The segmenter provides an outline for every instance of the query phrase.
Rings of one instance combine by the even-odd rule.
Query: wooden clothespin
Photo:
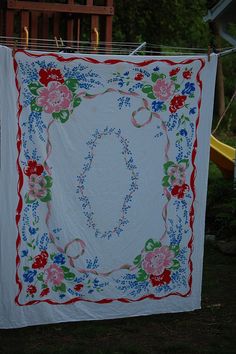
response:
[[[211,46],[209,44],[208,49],[208,54],[207,52],[208,58],[208,62],[210,62],[210,57],[212,50]]]
[[[29,41],[29,34],[27,26],[24,27],[25,37],[25,49],[28,49]]]

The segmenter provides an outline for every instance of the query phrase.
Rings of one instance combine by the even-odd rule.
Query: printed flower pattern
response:
[[[46,277],[45,281],[47,285],[48,281],[54,285],[61,285],[61,284],[64,279],[64,275],[63,271],[60,267],[55,264],[51,264],[45,271]]]
[[[169,188],[173,197],[177,197],[178,199],[182,199],[189,190],[189,187],[187,183],[186,185],[186,169],[188,168],[189,164],[189,163],[188,159],[184,159],[179,161],[179,163],[174,163],[173,161],[169,161],[165,163],[163,167],[165,175],[162,180],[162,183],[163,187]]]
[[[179,252],[179,246],[169,246],[163,245],[158,241],[153,240],[155,239],[149,239],[146,243],[143,252],[134,258],[134,263],[137,268],[136,279],[138,281],[150,281],[153,287],[161,286],[167,284],[171,282],[171,274],[176,271],[180,267],[180,263],[176,258]]]
[[[43,165],[37,163],[37,161],[33,160],[29,160],[28,163],[27,167],[24,169],[24,173],[28,176],[28,181],[29,191],[25,196],[26,203],[32,203],[36,201],[37,200],[39,200],[43,202],[47,202],[51,200],[51,196],[52,178],[51,176],[46,175]]]
[[[54,81],[54,82],[58,82],[62,84],[64,83],[64,79],[62,74],[60,70],[59,69],[49,68],[47,69],[41,69],[39,72],[39,82],[44,85],[47,86],[49,82]]]
[[[174,83],[172,82],[168,82],[164,79],[158,79],[153,87],[153,89],[154,95],[161,100],[165,101],[169,99],[172,95],[174,90]]]
[[[190,199],[190,184],[187,172],[190,157],[184,159],[181,155],[181,148],[177,144],[182,140],[191,146],[196,129],[194,125],[198,109],[197,102],[193,98],[199,91],[199,86],[190,63],[182,65],[178,63],[170,66],[153,66],[152,70],[136,66],[130,70],[114,73],[112,79],[105,82],[94,72],[80,66],[80,70],[75,70],[76,65],[69,69],[59,63],[55,68],[55,60],[48,64],[42,60],[35,75],[35,67],[28,69],[24,72],[28,79],[22,85],[24,89],[24,100],[31,110],[30,119],[37,121],[36,131],[42,142],[47,141],[46,130],[51,118],[60,123],[66,123],[83,98],[91,100],[95,97],[113,92],[117,92],[119,108],[130,107],[133,98],[142,105],[136,112],[148,111],[148,124],[154,121],[151,117],[161,118],[165,129],[179,137],[176,141],[176,156],[171,154],[171,160],[166,162],[163,167],[164,173],[162,180],[163,190],[170,199],[172,204],[183,204]],[[100,270],[81,274],[75,269],[65,251],[52,242],[49,233],[41,229],[37,214],[38,208],[47,207],[46,203],[52,200],[51,193],[53,182],[50,171],[40,157],[41,152],[28,152],[25,147],[23,169],[26,181],[24,188],[26,188],[24,211],[22,218],[22,245],[20,251],[23,289],[25,296],[41,300],[51,299],[60,303],[74,297],[82,296],[87,297],[95,290],[99,292],[109,285],[109,280],[104,281],[104,277],[95,276]],[[168,234],[169,240],[162,243],[154,239],[149,239],[145,244],[144,248],[134,260],[132,267],[123,267],[124,277],[121,286],[122,295],[132,295],[135,290],[137,298],[150,292],[160,297],[165,294],[167,288],[173,290],[175,285],[184,277],[182,273],[186,260],[184,250],[179,248],[181,239],[176,228],[173,232],[174,236]],[[132,195],[138,188],[138,175],[131,152],[125,145],[126,140],[122,138],[118,132],[107,127],[102,134],[116,134],[124,145],[122,152],[126,159],[126,167],[133,173],[129,191],[126,195],[122,207],[122,213],[116,231],[110,230],[104,233],[94,226],[93,213],[86,213],[88,226],[94,228],[96,237],[104,236],[109,240],[113,231],[119,236],[129,221],[126,215],[128,210],[132,205]],[[78,177],[79,187],[84,209],[89,207],[88,200],[83,191],[83,184],[93,158],[93,152],[96,146],[96,141],[102,131],[97,131],[87,143],[89,147],[89,152],[85,159],[82,173]],[[130,283],[130,289],[125,294],[124,285],[125,281]],[[26,122],[25,129],[31,124],[31,133],[34,138],[34,125]],[[95,269],[100,265],[92,266],[88,261],[88,270]],[[30,81],[27,75],[29,69],[32,73]],[[161,124],[157,118],[156,127]],[[135,127],[145,127],[147,124],[139,125]],[[27,129],[23,132],[27,135]],[[173,146],[171,153],[175,151]],[[186,205],[186,215],[188,210]],[[55,228],[54,232],[57,237]]]
[[[175,256],[174,251],[170,250],[168,246],[163,246],[157,248],[152,252],[147,253],[144,258],[143,263],[143,268],[147,274],[158,275],[162,274],[166,268],[170,267]]]
[[[57,113],[63,110],[66,110],[70,108],[71,101],[72,99],[72,95],[71,91],[66,87],[68,86],[63,85],[56,81],[52,81],[48,83],[47,87],[43,87],[38,90],[39,95],[37,99],[36,100],[37,105],[42,107],[45,112],[51,114],[56,112]]]
[[[49,68],[45,69],[40,69],[39,73],[39,77],[38,81],[31,82],[28,86],[29,91],[32,95],[31,106],[31,111],[40,113],[44,112],[47,114],[52,115],[52,118],[58,120],[62,123],[65,123],[73,112],[74,108],[78,107],[81,102],[81,98],[77,96],[77,91],[79,87],[79,81],[75,78],[69,78],[65,79],[62,73],[59,69],[53,68]]]

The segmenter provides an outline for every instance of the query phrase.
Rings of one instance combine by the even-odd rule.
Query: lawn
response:
[[[183,354],[200,353],[210,353],[214,354],[223,353],[235,353],[236,343],[236,300],[236,257],[221,254],[212,244],[207,244],[205,248],[202,305],[202,309],[188,313],[157,315],[142,317],[90,322],[85,322],[45,325],[12,330],[0,330],[0,354],[7,354],[64,354],[91,353],[104,354],[112,353],[116,354],[127,353],[179,353]]]

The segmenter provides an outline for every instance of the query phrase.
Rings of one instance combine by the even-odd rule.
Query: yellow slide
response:
[[[222,172],[224,176],[224,177],[229,178],[234,176],[234,166],[236,155],[236,149],[219,141],[212,135],[211,134],[210,151],[210,158],[219,168]]]

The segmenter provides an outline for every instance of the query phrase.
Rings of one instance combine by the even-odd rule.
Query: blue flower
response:
[[[181,129],[179,132],[181,136],[187,136],[187,132],[186,129]]]
[[[23,250],[21,253],[21,257],[26,257],[28,254],[28,250]]]
[[[160,70],[158,66],[154,68],[153,71],[159,71]]]
[[[38,229],[37,229],[33,227],[29,227],[29,233],[32,235],[36,234],[36,233]]]
[[[63,254],[56,254],[58,255],[54,256],[54,263],[61,264],[65,264],[65,258]]]
[[[186,84],[185,82],[185,87],[182,91],[183,96],[185,94],[188,94],[186,95],[190,94],[195,91],[195,87],[194,83],[187,82]]]
[[[162,101],[153,101],[152,104],[152,108],[154,112],[160,111],[162,109],[164,102]]]
[[[189,114],[195,115],[194,114],[196,113],[196,109],[198,108],[194,107],[190,109]]]
[[[23,275],[24,281],[27,282],[32,283],[37,272],[36,270],[27,270]]]

